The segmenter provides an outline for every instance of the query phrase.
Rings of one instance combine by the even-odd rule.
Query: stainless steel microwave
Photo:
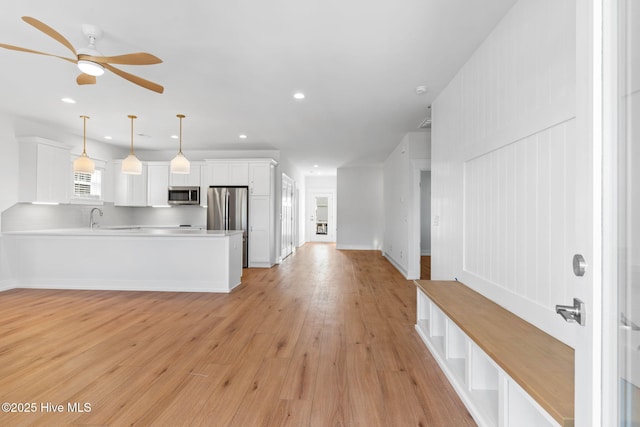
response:
[[[196,186],[169,186],[168,189],[168,201],[169,205],[200,205],[200,187]]]

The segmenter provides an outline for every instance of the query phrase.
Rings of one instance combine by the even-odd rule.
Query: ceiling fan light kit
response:
[[[188,159],[183,155],[182,150],[182,120],[186,116],[182,114],[178,114],[177,116],[180,122],[179,145],[179,151],[175,158],[171,161],[170,166],[170,172],[174,174],[190,174],[190,163]]]
[[[84,124],[83,143],[83,151],[81,155],[74,160],[73,167],[73,171],[77,173],[85,173],[92,174],[95,170],[95,164],[91,158],[89,158],[86,152],[86,120],[90,117],[86,116],[80,116],[83,120]]]
[[[100,76],[104,74],[104,67],[97,63],[91,61],[83,60],[78,60],[77,64],[79,69],[84,73],[96,77]]]
[[[147,65],[158,64],[163,61],[155,56],[148,53],[140,52],[108,57],[102,55],[95,47],[95,42],[102,34],[102,30],[94,25],[83,24],[82,29],[84,34],[88,37],[89,43],[87,47],[76,50],[67,39],[55,30],[37,19],[27,16],[21,18],[27,23],[63,45],[73,53],[74,58],[69,58],[11,45],[0,44],[0,47],[11,50],[54,57],[76,64],[82,73],[75,79],[78,85],[96,84],[95,77],[103,75],[106,69],[126,80],[147,89],[161,94],[164,90],[163,86],[116,68],[111,64],[132,65]]]

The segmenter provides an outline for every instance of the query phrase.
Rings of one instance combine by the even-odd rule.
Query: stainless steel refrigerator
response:
[[[207,230],[243,230],[243,268],[248,266],[248,186],[210,186],[207,192],[208,211],[207,214]]]

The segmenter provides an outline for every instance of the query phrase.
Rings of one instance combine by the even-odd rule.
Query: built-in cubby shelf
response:
[[[454,281],[417,281],[417,313],[416,330],[432,354],[473,417],[480,426],[511,427],[532,427],[573,426],[573,350],[462,284]],[[553,375],[549,373],[548,367],[554,365]],[[524,350],[522,343],[528,344]]]

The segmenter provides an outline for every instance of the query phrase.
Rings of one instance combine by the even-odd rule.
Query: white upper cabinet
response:
[[[114,206],[147,206],[147,193],[148,189],[147,174],[147,164],[143,163],[141,175],[122,174],[121,169],[122,160],[114,161]]]
[[[272,178],[272,170],[274,166],[272,160],[265,160],[263,161],[253,161],[249,163],[249,186],[251,195],[270,195],[273,181]]]
[[[72,176],[72,166],[70,150],[58,143],[40,138],[27,138],[19,140],[19,176],[19,198],[21,202],[62,203],[68,203],[70,199]]]
[[[229,185],[238,185],[243,186],[249,184],[249,171],[247,162],[229,162]]]
[[[201,186],[201,164],[192,161],[190,164],[190,174],[179,174],[169,173],[169,186]]]
[[[169,169],[169,163],[149,163],[147,166],[147,180],[148,184],[147,197],[147,206],[168,206]]]
[[[249,175],[248,164],[246,161],[232,160],[222,160],[218,161],[211,161],[207,162],[208,174],[209,178],[207,188],[209,185],[222,186],[232,185],[235,186],[249,185]]]

